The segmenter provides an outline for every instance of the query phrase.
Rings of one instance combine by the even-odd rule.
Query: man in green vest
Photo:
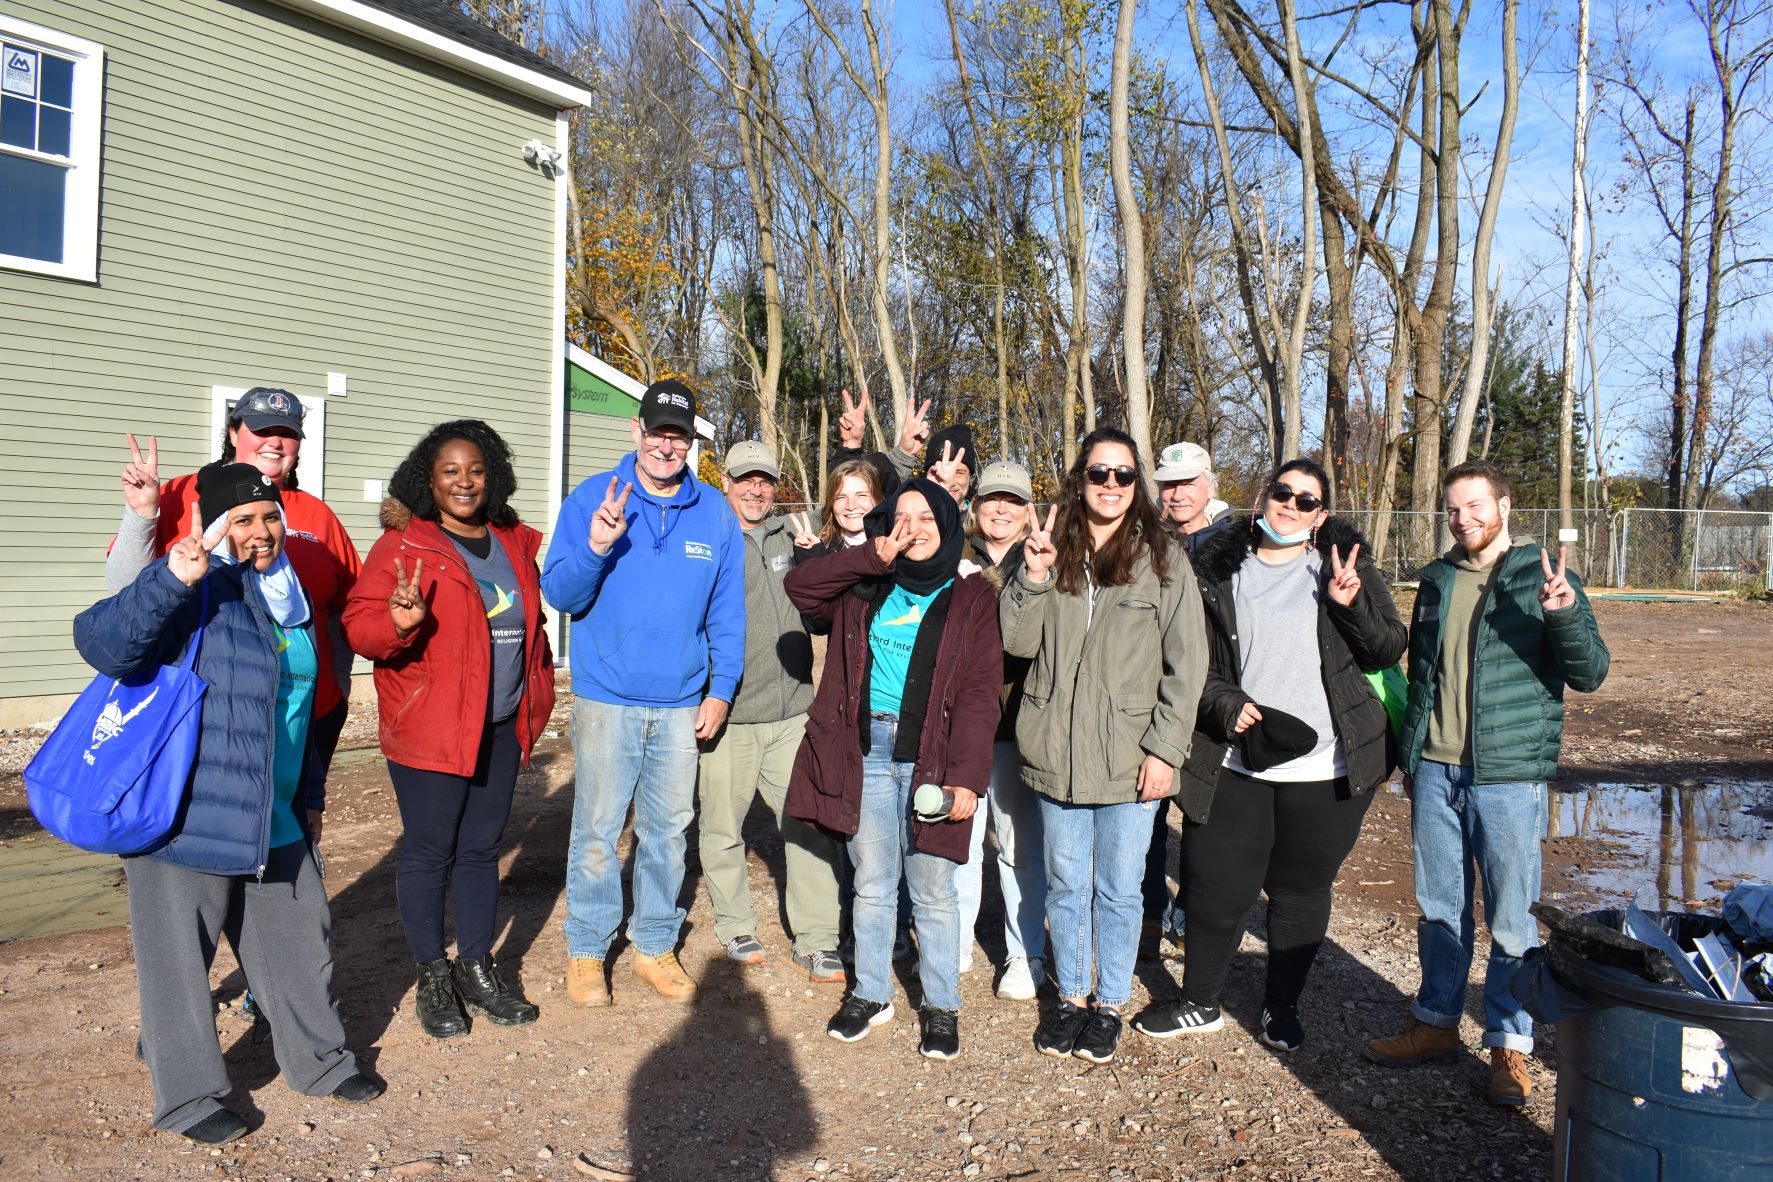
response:
[[[1411,799],[1421,981],[1407,1031],[1371,1042],[1367,1057],[1390,1067],[1455,1061],[1462,1046],[1458,1033],[1475,939],[1473,903],[1474,869],[1480,876],[1491,947],[1484,982],[1485,1046],[1491,1050],[1490,1101],[1522,1106],[1532,1094],[1524,1058],[1533,1048],[1532,1020],[1509,991],[1510,980],[1538,933],[1528,907],[1540,896],[1540,844],[1546,826],[1547,782],[1556,774],[1563,724],[1565,687],[1592,692],[1606,677],[1610,658],[1579,580],[1537,543],[1509,535],[1510,491],[1506,475],[1493,463],[1473,460],[1450,469],[1443,482],[1447,524],[1455,545],[1421,570],[1409,647],[1409,692],[1399,762],[1413,778]]]

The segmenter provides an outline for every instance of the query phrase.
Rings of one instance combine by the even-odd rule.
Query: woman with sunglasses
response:
[[[1122,1029],[1120,1010],[1130,1001],[1142,910],[1141,885],[1156,801],[1176,791],[1176,770],[1188,751],[1207,662],[1201,603],[1181,541],[1163,525],[1130,436],[1110,427],[1087,435],[1061,487],[1056,504],[1024,542],[1024,565],[1002,595],[1000,607],[1006,655],[1032,659],[1016,729],[1023,783],[1039,794],[1047,879],[1046,913],[1052,961],[1061,999],[1034,1034],[1040,1053],[1105,1062],[1114,1056]],[[1095,1006],[1089,1007],[1093,967]]]
[[[1211,664],[1182,785],[1187,917],[1184,982],[1180,1001],[1155,1004],[1135,1020],[1135,1028],[1158,1039],[1222,1028],[1220,1001],[1230,957],[1239,945],[1250,909],[1264,891],[1268,897],[1268,959],[1260,1038],[1270,1048],[1291,1052],[1304,1042],[1297,1002],[1328,927],[1334,879],[1356,840],[1374,788],[1393,766],[1388,718],[1362,674],[1395,664],[1406,646],[1406,630],[1360,533],[1345,519],[1329,517],[1329,479],[1318,463],[1297,458],[1279,467],[1245,528],[1222,532],[1193,555],[1209,626]]]

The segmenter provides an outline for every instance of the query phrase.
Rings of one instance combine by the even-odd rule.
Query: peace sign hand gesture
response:
[[[933,400],[924,400],[920,406],[914,393],[908,393],[901,432],[897,446],[904,454],[915,456],[920,454],[931,432],[927,421]]]
[[[1357,543],[1351,548],[1347,560],[1343,561],[1338,546],[1331,547],[1332,576],[1328,584],[1328,592],[1332,601],[1343,607],[1351,607],[1359,594],[1362,586],[1356,563],[1361,545]]]
[[[214,539],[204,537],[197,504],[191,506],[190,531],[168,551],[168,570],[186,586],[194,587],[207,575],[211,562],[211,553],[228,537],[226,529],[217,530]]]
[[[965,448],[960,448],[958,454],[951,455],[952,441],[945,441],[941,460],[930,462],[926,476],[946,488],[959,479],[960,470],[964,470]]]
[[[632,489],[632,484],[624,484],[618,498],[616,491],[618,479],[612,475],[605,497],[592,519],[589,532],[589,540],[592,551],[600,556],[607,555],[612,547],[627,531],[628,523],[625,517],[625,507]]]
[[[793,512],[787,515],[792,535],[793,545],[799,548],[811,548],[817,545],[819,540],[812,527],[809,514],[805,512]]]
[[[1026,506],[1031,532],[1024,544],[1024,569],[1030,581],[1037,584],[1046,582],[1052,565],[1056,557],[1056,550],[1051,536],[1056,520],[1057,504],[1050,506],[1043,526],[1033,503]]]
[[[1541,547],[1542,568],[1547,580],[1537,595],[1543,611],[1552,612],[1563,610],[1574,605],[1577,596],[1566,578],[1566,547],[1560,546],[1558,563],[1554,572],[1547,550]]]
[[[839,419],[840,446],[845,449],[858,449],[862,446],[869,396],[865,393],[857,400],[853,400],[848,389],[844,388],[841,393],[845,409]]]
[[[419,583],[423,562],[417,559],[409,581],[402,558],[396,557],[395,562],[396,583],[389,600],[389,609],[398,637],[404,639],[411,635],[426,618],[427,608]]]
[[[913,528],[909,518],[896,520],[891,534],[878,536],[873,539],[876,553],[885,565],[891,567],[898,556],[910,546],[914,539]]]
[[[160,484],[158,473],[157,438],[151,435],[145,459],[133,434],[125,434],[133,457],[123,470],[121,477],[124,498],[128,507],[144,520],[154,520],[158,514],[160,495]]]

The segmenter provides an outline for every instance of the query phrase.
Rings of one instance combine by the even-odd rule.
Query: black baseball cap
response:
[[[693,439],[695,435],[695,396],[688,386],[674,379],[664,379],[648,385],[640,400],[639,417],[643,428],[650,431],[663,426],[677,426]]]
[[[298,398],[286,390],[269,387],[254,387],[246,392],[234,406],[231,415],[257,434],[276,428],[288,429],[298,438],[305,438],[303,427],[305,409]]]

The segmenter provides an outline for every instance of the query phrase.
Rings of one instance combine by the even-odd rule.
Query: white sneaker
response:
[[[975,966],[974,947],[970,944],[962,952],[959,964],[959,973],[964,974],[971,972]]]
[[[1004,999],[1024,1001],[1036,998],[1038,980],[1043,965],[1039,958],[1012,958],[1008,962],[996,988],[997,996]]]

